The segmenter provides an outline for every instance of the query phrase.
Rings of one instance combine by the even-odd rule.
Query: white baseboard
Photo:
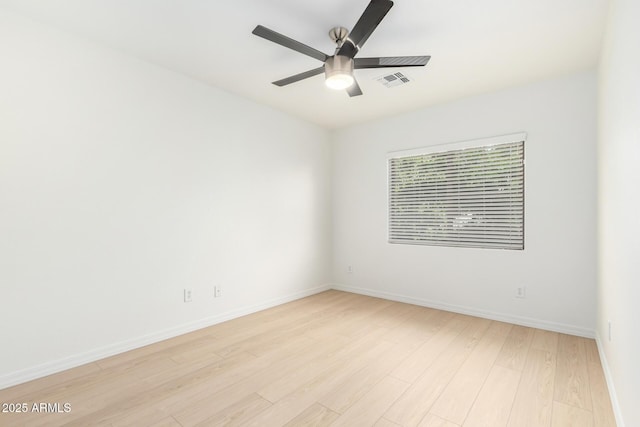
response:
[[[604,374],[616,422],[618,427],[625,427],[625,425],[613,381],[613,379],[604,349],[600,335],[596,330],[595,338]]]
[[[456,305],[435,301],[392,293],[362,288],[346,286],[334,284],[331,288],[337,290],[370,296],[432,308],[463,314],[525,326],[589,338],[595,338],[594,331],[590,329],[581,327],[520,316],[482,310],[470,307]]]
[[[330,285],[324,285],[297,292],[256,304],[232,310],[213,316],[132,339],[98,348],[84,353],[45,363],[15,372],[0,376],[0,390],[19,384],[99,360],[111,356],[138,348],[223,322],[312,295],[331,289]]]

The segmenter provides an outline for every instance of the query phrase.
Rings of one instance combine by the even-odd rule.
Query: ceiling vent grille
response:
[[[386,87],[389,88],[405,84],[410,82],[412,80],[408,76],[400,72],[398,72],[391,74],[382,76],[376,79],[376,80],[382,84]]]

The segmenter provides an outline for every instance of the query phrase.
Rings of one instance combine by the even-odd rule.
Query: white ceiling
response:
[[[432,55],[427,67],[402,69],[414,81],[391,89],[383,86],[374,79],[396,69],[356,70],[356,76],[365,95],[351,98],[343,91],[336,92],[325,88],[322,74],[280,89],[269,82],[320,66],[320,62],[250,34],[258,23],[332,55],[335,46],[326,33],[337,24],[351,29],[370,0],[237,0],[233,1],[209,0],[0,0],[0,6],[93,40],[223,89],[329,128],[337,128],[468,96],[592,68],[597,64],[605,22],[608,0],[396,0],[394,6],[361,50],[359,56]]]

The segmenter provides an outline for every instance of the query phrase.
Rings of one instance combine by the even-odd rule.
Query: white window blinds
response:
[[[391,243],[511,249],[524,249],[524,140],[512,142],[479,146],[449,151],[429,153],[389,159],[389,239]]]

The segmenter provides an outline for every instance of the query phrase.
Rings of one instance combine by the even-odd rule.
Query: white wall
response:
[[[617,398],[616,413],[619,425],[640,426],[640,369],[637,364],[640,359],[640,265],[639,261],[640,249],[640,152],[640,47],[640,3],[633,0],[613,0],[600,64],[598,165],[599,169],[599,271],[597,336],[611,392]],[[611,320],[611,340],[608,339],[608,324]]]
[[[364,125],[337,131],[334,136],[334,275],[338,288],[582,335],[593,336],[595,325],[596,290],[596,79],[594,71],[471,98]],[[525,180],[525,251],[514,251],[396,245],[387,244],[387,152],[513,133],[528,132],[525,148],[526,165]],[[527,299],[514,299],[517,286],[527,286]],[[353,270],[350,275],[346,270],[350,264]]]
[[[8,385],[204,325],[318,291],[329,282],[330,246],[330,148],[327,131],[171,72],[0,11],[0,319],[1,331],[0,388]],[[193,303],[182,302],[184,287],[193,288]],[[213,286],[223,286],[223,298],[213,299]]]

